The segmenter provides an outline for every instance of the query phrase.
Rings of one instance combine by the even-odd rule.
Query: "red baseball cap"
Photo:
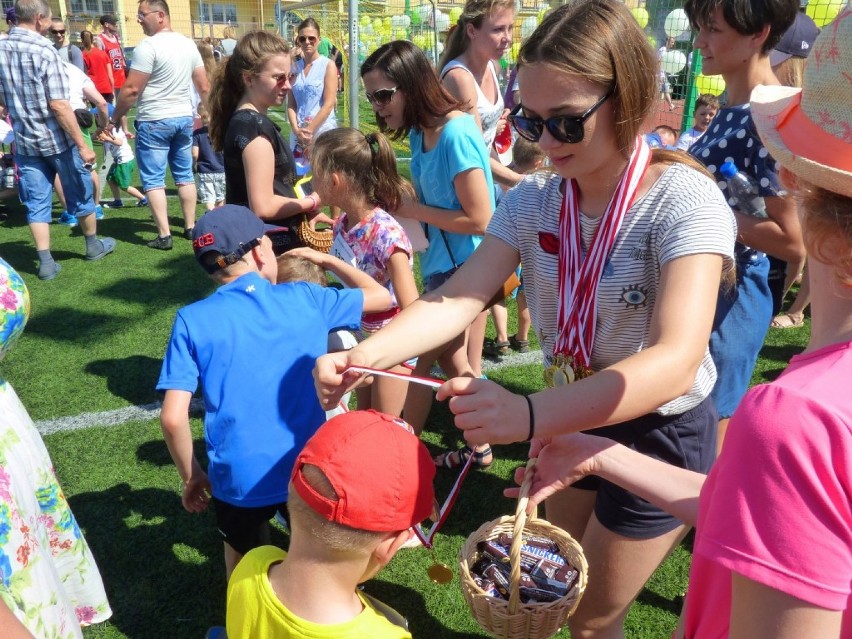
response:
[[[327,520],[356,529],[377,532],[393,532],[405,530],[427,519],[433,511],[435,466],[427,449],[405,421],[373,410],[348,412],[334,417],[319,428],[296,459],[291,479],[293,487],[306,504]],[[338,497],[336,501],[319,494],[305,479],[301,470],[308,464],[318,467],[326,476]]]

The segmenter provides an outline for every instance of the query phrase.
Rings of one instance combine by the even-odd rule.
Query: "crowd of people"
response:
[[[196,261],[218,286],[212,295],[178,310],[158,381],[163,437],[182,482],[182,506],[193,514],[212,508],[223,545],[228,585],[225,622],[207,637],[411,637],[403,615],[357,589],[417,538],[413,528],[433,514],[435,468],[490,467],[496,446],[528,441],[535,468],[530,505],[544,503],[547,519],[579,540],[589,565],[589,586],[568,624],[573,638],[622,637],[628,611],[653,573],[694,526],[696,537],[689,590],[675,637],[852,637],[852,404],[844,390],[852,376],[852,84],[852,10],[846,9],[819,34],[793,0],[686,0],[685,8],[706,73],[725,78],[725,96],[698,95],[692,127],[680,134],[666,125],[647,131],[649,116],[660,104],[660,57],[626,6],[618,0],[573,0],[547,13],[520,48],[507,92],[501,92],[496,65],[511,45],[516,3],[504,0],[466,0],[436,69],[422,50],[405,39],[386,42],[365,58],[359,72],[380,131],[367,134],[337,122],[338,72],[315,20],[307,17],[295,31],[297,50],[276,33],[224,33],[218,63],[211,47],[173,31],[166,0],[140,0],[137,18],[145,34],[127,71],[114,18],[103,16],[101,34],[82,33],[78,49],[43,0],[16,0],[10,34],[0,41],[0,97],[15,137],[19,193],[36,246],[39,279],[52,280],[62,268],[49,251],[53,188],[84,233],[87,260],[103,259],[117,248],[114,239],[98,237],[95,156],[82,113],[95,106],[96,137],[115,161],[106,180],[117,208],[123,191],[150,208],[158,231],[149,248],[172,249],[164,174],[170,167]],[[43,444],[11,386],[0,378],[0,622],[11,637],[80,636],[80,628],[112,614],[93,557],[62,495]],[[779,304],[808,259],[802,304],[812,305],[811,342],[776,382],[747,389],[768,328],[802,323]],[[485,320],[490,308],[497,330],[496,349],[527,346],[530,328],[541,347],[545,390],[518,395],[481,375]],[[0,259],[0,357],[20,333],[28,313],[27,288],[13,267]],[[464,445],[433,457],[420,441],[434,399],[447,400]],[[188,407],[201,387],[207,466],[194,453]],[[508,337],[502,290],[520,271],[518,334]],[[333,240],[327,253],[304,245],[318,222],[330,224]],[[400,176],[391,140],[411,145],[410,182]],[[761,215],[732,183],[730,163],[752,187]],[[273,518],[291,534],[288,552],[269,545]],[[431,376],[436,362],[447,378],[436,391],[415,382]],[[287,113],[290,139],[269,116],[274,108]],[[513,133],[512,163],[500,139]],[[135,107],[135,143],[125,117]],[[413,274],[418,251],[422,293]],[[143,189],[131,186],[137,166]]]

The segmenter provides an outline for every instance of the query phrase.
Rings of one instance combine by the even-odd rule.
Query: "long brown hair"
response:
[[[276,55],[289,54],[289,45],[279,35],[263,31],[252,31],[241,37],[235,47],[232,55],[222,64],[218,65],[214,71],[208,101],[208,108],[210,117],[209,136],[214,148],[219,151],[223,149],[225,133],[230,120],[245,91],[243,73],[259,73],[270,59]]]
[[[82,50],[87,52],[91,50],[93,45],[93,35],[89,30],[84,30],[80,32],[81,46]]]
[[[380,207],[388,211],[398,210],[404,195],[411,193],[411,186],[399,176],[394,152],[387,138],[379,132],[366,135],[354,128],[338,128],[326,132],[317,138],[312,150],[312,163],[316,166],[321,166],[324,172],[343,174],[351,186],[366,198],[372,205]]]
[[[515,0],[467,0],[455,27],[451,29],[444,44],[444,48],[438,68],[443,69],[447,63],[462,55],[468,48],[470,41],[466,28],[470,23],[475,29],[480,29],[484,20],[498,9],[515,9]]]
[[[435,70],[422,50],[410,42],[402,40],[397,40],[386,43],[374,51],[364,62],[361,67],[361,77],[375,70],[379,70],[398,86],[405,98],[405,104],[402,127],[389,132],[390,138],[397,139],[407,135],[411,128],[421,129],[430,126],[431,120],[445,116],[452,111],[461,109],[462,105],[442,86]],[[389,131],[382,119],[377,115],[377,121],[381,131]]]

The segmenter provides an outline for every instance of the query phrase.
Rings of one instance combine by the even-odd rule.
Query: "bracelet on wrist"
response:
[[[530,396],[523,396],[527,403],[529,416],[529,428],[527,437],[525,441],[529,441],[532,440],[535,434],[535,423],[534,408]]]

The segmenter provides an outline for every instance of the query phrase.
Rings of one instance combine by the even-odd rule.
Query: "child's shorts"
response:
[[[127,162],[121,164],[113,163],[110,168],[107,175],[107,181],[116,184],[120,189],[125,190],[129,188],[132,182],[133,175],[136,169],[136,161],[132,159]]]
[[[254,548],[270,544],[270,533],[269,522],[278,512],[289,522],[289,514],[286,502],[260,507],[244,507],[236,506],[213,497],[210,499],[213,504],[218,528],[224,539],[235,551],[241,554],[245,554]]]
[[[225,197],[225,173],[197,173],[198,187],[198,202],[209,203],[224,201]]]
[[[587,434],[610,438],[636,451],[678,467],[706,474],[715,459],[718,416],[713,401],[708,397],[702,403],[680,415],[667,416],[651,413],[623,423],[587,431]],[[683,522],[623,488],[596,476],[588,476],[573,484],[574,488],[597,491],[594,510],[597,518],[605,528],[625,537],[636,539],[651,539],[676,529]]]

